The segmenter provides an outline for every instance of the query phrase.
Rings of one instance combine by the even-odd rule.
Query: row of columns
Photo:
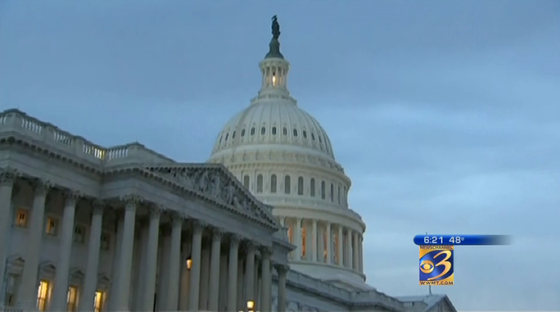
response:
[[[130,311],[131,279],[137,206],[142,202],[139,197],[132,195],[121,198],[124,202],[124,215],[119,222],[112,280],[108,310],[113,311]],[[37,281],[45,208],[46,197],[52,186],[48,181],[36,180],[34,184],[34,198],[30,216],[29,229],[24,256],[25,263],[18,293],[18,307],[27,310],[34,310],[37,298]],[[64,192],[65,200],[58,260],[49,310],[54,311],[66,311],[69,272],[76,204],[80,197],[79,192]],[[228,235],[230,239],[227,276],[227,311],[238,311],[240,304],[239,290],[245,288],[247,294],[255,294],[256,247],[248,241],[244,244],[246,253],[245,264],[245,280],[240,284],[238,276],[240,247],[242,238],[236,235]],[[98,271],[104,204],[94,200],[93,204],[85,278],[79,302],[79,311],[92,311],[94,304],[94,298],[97,287]],[[143,292],[141,306],[137,311],[152,311],[156,284],[161,207],[151,205],[150,209],[147,244],[142,275]],[[166,311],[178,311],[179,287],[181,272],[181,250],[183,225],[186,218],[178,214],[172,214],[169,261],[165,269],[168,277],[166,291],[162,294]],[[12,170],[0,169],[0,281],[5,281],[6,261],[9,253],[10,221],[11,204],[14,184],[17,178],[16,172]],[[197,311],[200,307],[200,293],[202,260],[202,247],[203,231],[209,225],[199,220],[188,220],[192,231],[191,250],[192,264],[189,281],[188,311]],[[262,290],[259,303],[261,311],[271,311],[271,260],[272,250],[264,245],[260,250],[261,286]],[[213,296],[220,287],[220,250],[223,231],[214,228],[210,253],[209,285],[204,291],[212,290]],[[278,312],[285,312],[287,266],[276,265],[279,277],[278,291],[279,303]],[[210,311],[218,311],[218,300],[212,298],[205,307]],[[246,300],[257,300],[249,295]]]
[[[290,257],[295,260],[303,260],[331,264],[363,272],[363,237],[361,233],[350,228],[328,222],[322,222],[315,219],[311,219],[280,217],[280,223],[289,229],[290,242],[296,246]]]

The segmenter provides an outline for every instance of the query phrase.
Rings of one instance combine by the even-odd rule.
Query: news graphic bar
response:
[[[438,246],[453,245],[457,246],[461,245],[470,246],[485,246],[508,245],[511,243],[511,237],[507,235],[445,235],[424,234],[414,236],[414,243],[419,246],[437,245]]]

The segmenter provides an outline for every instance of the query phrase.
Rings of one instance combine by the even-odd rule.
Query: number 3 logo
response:
[[[434,260],[440,256],[441,255],[445,255],[445,256],[441,261],[436,264],[434,268],[440,266],[444,266],[444,268],[443,272],[438,275],[434,277],[428,278],[428,281],[430,281],[438,279],[446,274],[451,270],[452,266],[452,264],[448,261],[452,254],[450,250],[444,250],[446,251],[442,251],[433,257]]]

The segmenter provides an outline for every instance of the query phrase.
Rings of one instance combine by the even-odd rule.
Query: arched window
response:
[[[339,184],[337,192],[338,204],[341,204],[341,188]]]
[[[313,141],[315,141],[315,137],[314,133],[311,133],[311,137]]]
[[[304,181],[303,177],[300,176],[298,179],[298,195],[303,195],[304,191]]]
[[[270,190],[271,188],[271,193],[276,193],[277,191],[277,176],[274,174],[272,174],[271,177],[271,183]]]
[[[277,131],[277,128],[276,127],[272,127],[272,135],[276,135]]]
[[[303,134],[303,138],[306,139],[307,139],[307,133],[304,129]]]
[[[220,136],[219,143],[222,143],[223,136],[224,135]]]
[[[266,131],[266,127],[262,127],[261,130],[261,135],[265,135]]]
[[[227,141],[229,136],[229,133],[227,133],[225,139],[225,141]]]
[[[345,185],[343,188],[343,192],[342,196],[343,202],[345,202],[346,204],[348,194],[347,193],[347,188]]]
[[[297,129],[293,129],[293,136],[296,137],[298,136],[298,132]]]
[[[310,183],[310,196],[315,197],[315,179],[313,178],[311,178]]]
[[[322,139],[320,135],[318,138],[320,143],[322,143]]]
[[[248,175],[245,175],[243,179],[243,186],[247,189],[249,189],[250,179]]]
[[[245,135],[245,129],[242,129],[241,133],[241,137],[244,137]]]
[[[236,131],[233,131],[232,135],[232,139],[234,139],[236,134]]]
[[[325,199],[326,195],[325,192],[326,194],[326,188],[325,181],[322,181],[321,184],[321,198],[324,199]]]
[[[252,127],[251,129],[251,133],[249,134],[254,135],[255,133],[255,127]]]
[[[285,195],[286,194],[290,194],[290,189],[291,185],[290,176],[286,175],[285,178],[284,185],[285,183],[284,188]]]
[[[259,193],[262,193],[263,191],[263,177],[260,173],[257,177],[257,191],[255,192]]]
[[[330,189],[330,196],[331,202],[334,202],[334,186],[331,182]]]
[[[283,129],[283,135],[287,135],[288,133],[287,129],[285,126]]]

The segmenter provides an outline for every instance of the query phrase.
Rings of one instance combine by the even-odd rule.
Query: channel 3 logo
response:
[[[454,285],[454,273],[453,258],[454,246],[420,246],[419,259],[419,281],[420,285]]]

